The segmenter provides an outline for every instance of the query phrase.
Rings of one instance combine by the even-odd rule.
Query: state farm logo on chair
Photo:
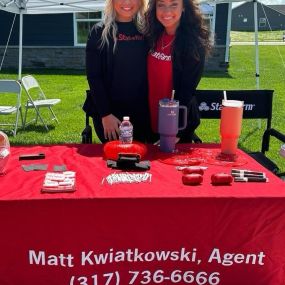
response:
[[[211,102],[210,106],[206,103],[208,102],[201,102],[199,106],[199,111],[216,111],[221,110],[222,104],[217,102]],[[244,110],[247,111],[251,111],[255,108],[256,104],[244,104]]]

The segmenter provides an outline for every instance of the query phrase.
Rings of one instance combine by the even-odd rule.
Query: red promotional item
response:
[[[211,176],[211,180],[213,185],[228,185],[232,183],[233,179],[233,178],[230,174],[224,173],[216,173]]]
[[[182,176],[182,180],[183,184],[188,185],[197,185],[201,184],[203,180],[203,176],[201,174],[193,173],[191,174],[186,174]]]
[[[111,141],[106,143],[103,148],[104,156],[105,159],[114,160],[118,160],[119,156],[119,154],[138,155],[139,155],[140,159],[144,158],[147,152],[147,146],[142,143],[135,141],[134,142],[129,144],[123,143],[117,140],[113,141]]]
[[[182,171],[183,174],[194,174],[194,173],[202,175],[204,174],[204,170],[200,167],[193,166],[191,167],[187,167],[184,169]]]

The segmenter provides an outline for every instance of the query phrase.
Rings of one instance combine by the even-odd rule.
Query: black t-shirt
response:
[[[117,38],[117,44],[113,59],[113,73],[111,90],[110,94],[112,113],[121,120],[123,116],[130,116],[130,120],[134,126],[134,133],[143,132],[142,128],[145,128],[146,122],[149,118],[147,94],[147,45],[143,36],[137,30],[135,26],[132,22],[123,23],[121,22],[117,22],[118,29]]]
[[[147,95],[147,71],[146,67],[147,47],[143,36],[137,30],[134,24],[131,22],[121,23],[123,22],[117,22],[118,29],[117,36],[117,44],[113,59],[113,73],[111,93],[112,101],[126,102],[127,101],[135,102],[137,100],[144,99]]]

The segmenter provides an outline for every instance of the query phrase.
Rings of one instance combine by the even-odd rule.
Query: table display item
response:
[[[115,160],[115,161],[119,159],[119,155],[127,154],[130,155],[138,155],[140,159],[142,159],[146,156],[147,152],[147,148],[145,144],[135,141],[129,144],[123,143],[117,140],[114,141],[106,142],[103,148],[104,158],[107,160]]]
[[[269,182],[269,179],[268,178],[258,177],[234,177],[234,181],[237,182]]]
[[[233,178],[230,174],[224,173],[216,173],[211,176],[211,181],[213,185],[229,185],[233,182]]]
[[[193,174],[183,174],[182,179],[182,181],[184,185],[192,185],[190,186],[200,185],[203,181],[203,176],[201,174],[195,173],[191,173]]]
[[[4,132],[0,131],[0,175],[4,175],[5,174],[6,166],[8,162],[10,155],[10,145],[9,140],[7,136]]]
[[[19,160],[32,160],[45,159],[45,154],[43,153],[38,153],[34,154],[23,154],[19,156]]]
[[[119,156],[117,160],[107,160],[107,167],[114,168],[112,169],[129,170],[136,170],[145,171],[150,169],[150,162],[146,160],[147,161],[140,161],[140,156],[136,154],[119,154]]]
[[[72,171],[66,171],[61,173],[55,172],[47,172],[45,176],[43,184],[41,190],[42,193],[58,193],[73,192],[77,189],[75,189],[76,181],[76,172]]]
[[[232,157],[232,159],[235,159],[237,150],[239,136],[240,136],[242,124],[243,108],[244,101],[230,100],[222,100],[222,105],[220,125],[221,147],[221,154],[220,159],[226,159],[226,157]]]
[[[132,183],[151,182],[151,180],[152,174],[146,172],[144,173],[133,173],[124,172],[120,173],[113,173],[109,175],[105,178],[103,178],[102,182],[103,184],[105,180],[109,185],[117,184]]]
[[[186,168],[182,169],[182,173],[185,174],[192,174],[194,173],[202,175],[204,174],[204,169],[201,167],[197,166],[193,166],[191,167],[184,167]]]
[[[185,129],[187,125],[187,108],[184,106],[179,106],[179,101],[167,99],[160,99],[159,103],[158,126],[158,131],[160,135],[160,150],[163,152],[173,152],[175,149],[176,140],[176,136],[179,130]],[[183,117],[183,125],[179,128],[179,114],[180,110],[184,110]]]
[[[267,182],[270,180],[266,177],[266,173],[258,171],[252,170],[236,169],[232,169],[231,173],[233,177],[235,182]]]
[[[262,178],[266,177],[266,174],[263,172],[250,170],[244,169],[232,169],[231,172],[232,176],[237,177],[264,177]]]
[[[176,170],[181,171],[183,171],[185,169],[196,169],[196,168],[204,170],[208,169],[208,167],[204,166],[176,166]]]
[[[21,165],[22,169],[27,172],[32,171],[43,171],[47,170],[48,166],[48,164],[30,164],[28,165]]]
[[[62,164],[64,165],[54,165],[53,167],[53,171],[58,172],[62,172],[67,171],[67,169],[66,165]]]
[[[201,162],[204,162],[204,159],[200,156],[193,153],[193,149],[189,149],[187,150],[178,150],[177,152],[171,153],[158,153],[157,158],[157,160],[165,164],[180,166],[195,166],[201,164]]]
[[[238,167],[242,166],[248,162],[247,158],[243,156],[235,156],[235,160],[230,159],[226,160],[220,160],[221,150],[215,148],[211,149],[203,148],[198,148],[180,145],[178,145],[176,152],[172,153],[168,153],[158,152],[156,155],[156,159],[161,162],[167,164],[174,165],[182,167],[197,166],[201,164],[201,163],[221,166]]]
[[[131,144],[133,140],[133,126],[131,122],[130,121],[130,117],[126,116],[124,116],[122,121],[119,127],[120,132],[119,139],[122,144]]]

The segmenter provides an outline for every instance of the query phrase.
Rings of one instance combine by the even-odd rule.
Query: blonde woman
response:
[[[149,116],[148,112],[147,85],[147,70],[146,63],[148,50],[142,31],[144,27],[144,22],[145,0],[106,0],[105,14],[103,22],[95,25],[90,32],[87,43],[86,52],[86,64],[87,78],[90,89],[90,99],[85,102],[83,109],[92,117],[96,133],[101,142],[118,139],[119,133],[119,126],[123,116],[130,116],[130,120],[134,126],[134,140],[145,141],[148,130],[148,120]]]

